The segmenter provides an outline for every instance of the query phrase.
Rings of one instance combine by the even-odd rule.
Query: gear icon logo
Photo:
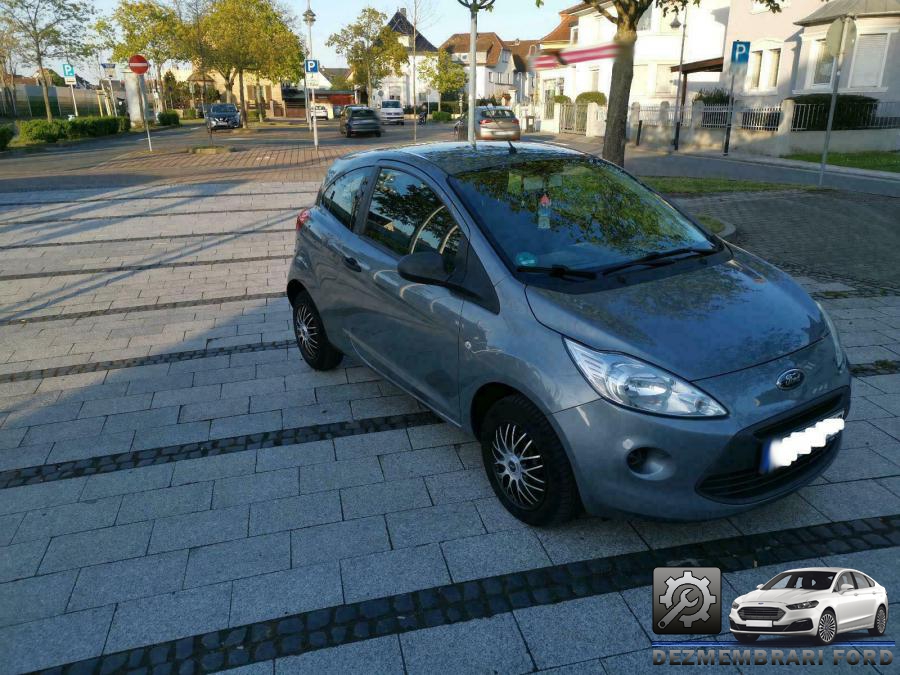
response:
[[[655,569],[653,575],[653,599],[652,603],[653,629],[656,634],[718,634],[721,630],[721,571],[717,568],[700,568],[666,567]]]

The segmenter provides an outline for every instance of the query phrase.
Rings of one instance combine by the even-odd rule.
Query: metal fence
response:
[[[742,129],[757,130],[765,130],[774,131],[778,129],[782,115],[782,111],[780,106],[770,106],[740,110],[740,125]]]
[[[700,123],[700,127],[707,128],[723,128],[727,126],[729,122],[731,113],[731,105],[707,105],[703,107]]]
[[[587,116],[588,104],[562,104],[560,107],[560,131],[565,133],[586,134],[587,124]]]
[[[555,102],[552,96],[547,96],[544,102],[543,108],[543,112],[542,119],[554,119],[555,115]]]
[[[0,116],[19,119],[41,118],[46,116],[42,87],[38,85],[15,85],[14,87],[3,90],[0,96]],[[75,107],[80,116],[103,114],[96,90],[86,89],[74,89],[74,103],[73,99],[73,90],[68,87],[60,87],[50,86],[48,93],[50,108],[53,117],[63,117],[75,113]]]
[[[644,126],[653,127],[674,127],[680,120],[683,126],[690,126],[692,119],[692,106],[686,106],[682,109],[680,119],[678,109],[673,106],[662,104],[664,105],[641,105],[640,110],[640,119]]]
[[[891,129],[900,128],[900,101],[879,101],[873,102],[843,101],[839,99],[835,107],[833,126],[834,130]],[[829,103],[800,103],[795,105],[791,125],[791,131],[826,130],[829,111]]]

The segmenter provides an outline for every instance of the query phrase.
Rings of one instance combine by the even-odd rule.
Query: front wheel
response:
[[[887,618],[887,614],[885,609],[882,605],[877,611],[874,623],[873,628],[868,629],[869,635],[876,637],[884,635],[886,630]]]
[[[309,366],[316,370],[330,370],[334,368],[341,362],[343,354],[329,342],[322,320],[310,296],[305,292],[300,292],[294,300],[293,307],[293,326],[298,347],[302,356]]]
[[[837,627],[835,614],[830,610],[825,610],[822,614],[819,621],[815,638],[817,643],[821,645],[828,645],[833,642],[837,634]]]
[[[755,634],[737,633],[733,633],[733,635],[738,642],[744,644],[748,644],[753,643],[757,641],[760,635]]]
[[[565,451],[550,423],[537,407],[522,395],[513,395],[500,400],[491,407],[486,416],[481,431],[482,456],[487,475],[495,494],[507,510],[517,518],[531,525],[545,525],[562,523],[572,519],[581,510],[581,502],[574,476]]]

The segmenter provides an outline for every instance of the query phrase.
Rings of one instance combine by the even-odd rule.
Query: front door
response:
[[[841,589],[844,584],[850,584],[853,588],[840,593],[839,598],[836,603],[838,627],[838,631],[852,630],[859,627],[867,618],[866,614],[869,596],[866,588],[865,594],[861,595],[850,572],[841,574],[837,583],[837,591]]]
[[[383,166],[377,175],[360,237],[354,239],[353,255],[362,269],[355,277],[353,311],[344,324],[346,332],[360,358],[386,377],[416,396],[440,414],[454,421],[459,421],[458,378],[458,348],[459,316],[463,300],[446,288],[409,282],[398,275],[397,264],[401,257],[413,252],[436,251],[443,255],[449,268],[457,264],[463,236],[455,217],[434,188],[411,168]]]

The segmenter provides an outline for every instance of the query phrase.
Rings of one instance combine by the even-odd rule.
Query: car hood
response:
[[[813,590],[807,589],[773,589],[771,590],[755,590],[749,593],[739,597],[736,601],[741,605],[752,602],[790,604],[819,599],[828,592],[820,589]]]
[[[798,350],[816,341],[828,332],[817,305],[802,288],[783,272],[739,249],[733,249],[734,257],[729,261],[627,286],[585,293],[571,294],[530,286],[525,290],[536,320],[544,325],[592,348],[625,353],[649,362],[689,380],[698,380],[739,370],[775,359]]]

